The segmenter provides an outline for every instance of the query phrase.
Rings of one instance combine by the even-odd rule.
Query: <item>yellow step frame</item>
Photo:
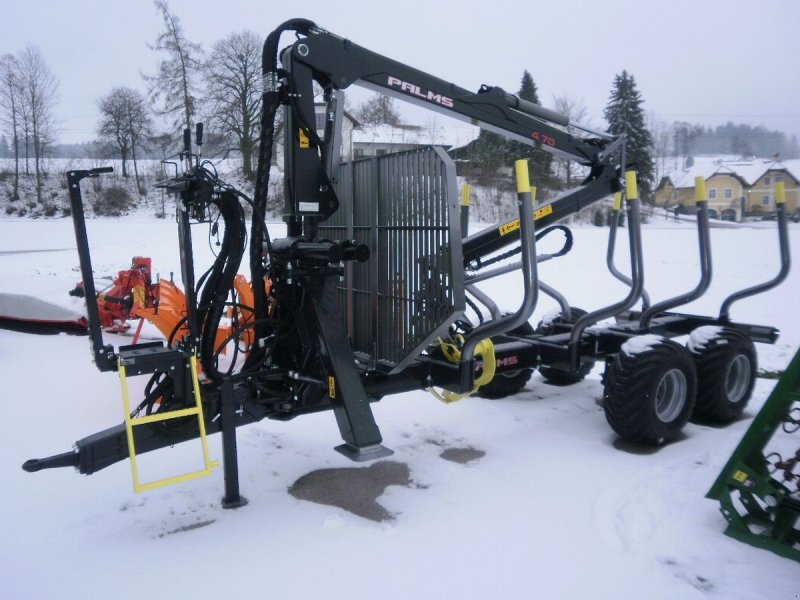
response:
[[[210,460],[197,373],[197,365],[196,356],[192,355],[190,361],[195,407],[138,417],[132,417],[128,390],[126,370],[121,358],[118,362],[118,371],[121,383],[124,409],[125,413],[125,423],[134,490],[138,493],[207,476],[220,464],[217,460]],[[184,474],[165,478],[145,483],[140,482],[139,477],[133,431],[133,427],[146,424],[168,420],[188,416],[197,416],[204,463],[205,468]]]

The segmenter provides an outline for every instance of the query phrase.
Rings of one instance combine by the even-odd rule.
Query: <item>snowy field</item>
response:
[[[724,429],[687,425],[684,439],[652,453],[634,453],[616,439],[596,402],[602,395],[599,364],[586,380],[572,387],[550,387],[536,374],[521,395],[496,401],[471,398],[447,407],[422,391],[388,397],[373,407],[386,446],[396,451],[391,461],[407,466],[409,481],[388,488],[378,501],[394,518],[378,523],[334,507],[298,500],[287,491],[300,477],[323,468],[361,468],[331,450],[341,442],[331,413],[308,416],[286,423],[265,421],[239,430],[241,491],[251,502],[239,511],[221,510],[222,469],[210,477],[140,495],[133,494],[127,460],[87,478],[65,468],[27,475],[19,467],[26,459],[67,451],[75,440],[123,420],[118,377],[95,371],[85,337],[28,335],[0,330],[0,373],[5,391],[0,426],[3,531],[0,540],[0,599],[188,598],[395,599],[795,599],[800,597],[800,564],[724,537],[725,521],[705,494],[776,382],[759,378],[746,418]],[[66,294],[80,278],[70,220],[0,220],[0,292],[28,294],[80,311],[80,302]],[[88,222],[97,278],[127,268],[133,255],[150,256],[162,277],[179,276],[175,226],[171,221],[131,218]],[[686,310],[713,315],[728,292],[773,276],[777,269],[777,237],[771,228],[712,229],[715,280],[709,293]],[[606,228],[575,229],[575,247],[569,256],[540,265],[541,279],[563,291],[575,306],[592,309],[621,298],[626,290],[605,271]],[[645,227],[646,287],[656,301],[694,287],[699,273],[696,235],[691,225],[658,221]],[[761,369],[782,370],[800,344],[800,270],[795,269],[781,288],[733,306],[734,320],[777,326],[783,333],[775,346],[758,346]],[[507,309],[515,309],[522,295],[518,278],[507,276],[482,286]],[[175,474],[189,469],[178,448],[153,454]],[[208,264],[211,254],[202,225],[195,230],[198,266]],[[442,458],[469,448],[476,459],[463,464]],[[800,227],[791,230],[792,255],[800,258]],[[543,297],[532,323],[555,306]],[[616,264],[624,268],[626,239],[622,232]],[[219,435],[211,438],[212,456],[221,458]],[[115,346],[131,339],[111,336]]]

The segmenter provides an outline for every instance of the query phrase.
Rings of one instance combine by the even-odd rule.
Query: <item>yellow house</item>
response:
[[[747,212],[745,192],[747,188],[747,183],[741,176],[725,167],[721,167],[719,170],[706,179],[706,184],[709,210],[712,216],[726,220],[741,221],[743,214]]]
[[[700,176],[705,179],[708,193],[708,206],[712,218],[739,221],[748,216],[756,217],[772,214],[776,211],[774,185],[778,181],[783,181],[786,192],[786,210],[791,214],[796,212],[800,206],[800,160],[778,161],[749,160],[729,161],[699,157],[692,167],[673,171],[662,178],[655,191],[655,204],[670,209],[678,209],[684,212],[693,212],[695,205],[694,177]]]
[[[792,172],[785,168],[779,168],[777,166],[769,169],[756,179],[747,191],[747,198],[748,212],[752,214],[764,213],[768,214],[776,210],[774,186],[776,182],[782,181],[784,185],[786,198],[786,210],[790,213],[797,211],[800,206],[800,181]]]
[[[660,182],[655,191],[654,200],[656,205],[668,208],[673,208],[677,206],[689,207],[694,202],[694,186],[682,186],[681,184],[685,178],[681,178],[678,182],[673,181],[673,177],[668,175],[663,177]]]

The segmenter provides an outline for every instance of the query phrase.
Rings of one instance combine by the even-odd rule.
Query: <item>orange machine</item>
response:
[[[159,280],[153,283],[151,274],[152,262],[150,258],[137,256],[132,259],[131,268],[118,273],[117,277],[109,288],[97,294],[99,316],[103,328],[112,332],[124,332],[131,328],[130,319],[141,319],[134,337],[134,345],[138,339],[144,319],[150,322],[163,334],[170,346],[189,334],[186,322],[186,301],[184,292],[171,281]],[[235,277],[234,288],[237,297],[235,303],[228,308],[226,322],[221,324],[215,338],[215,345],[219,354],[224,354],[227,343],[236,337],[246,353],[252,343],[252,332],[247,326],[252,319],[253,294],[250,284],[244,276],[240,274]],[[69,294],[82,297],[84,293],[82,281]],[[267,294],[270,286],[267,282]]]

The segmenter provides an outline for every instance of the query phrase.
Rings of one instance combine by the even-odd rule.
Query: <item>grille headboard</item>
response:
[[[462,259],[459,213],[455,165],[440,147],[424,147],[415,150],[340,164],[336,187],[340,202],[340,209],[320,226],[320,235],[335,240],[353,239],[370,247],[372,257],[365,263],[348,264],[338,298],[354,350],[360,359],[367,360],[372,368],[389,372],[400,371],[449,327],[464,312],[464,273]]]

